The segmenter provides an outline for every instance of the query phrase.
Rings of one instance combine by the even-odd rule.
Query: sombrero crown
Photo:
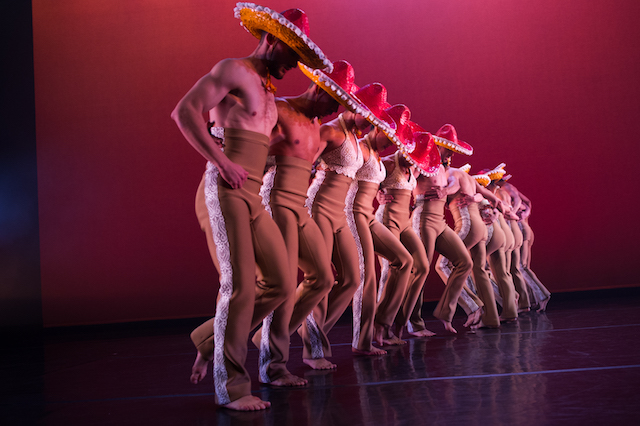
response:
[[[391,127],[395,130],[395,134],[399,143],[397,144],[402,151],[407,153],[413,151],[415,148],[415,142],[413,139],[413,130],[410,119],[411,115],[410,109],[405,104],[396,104],[386,109],[385,111],[389,117],[393,120]]]
[[[458,139],[456,129],[450,124],[445,124],[439,129],[433,137],[436,144],[457,153],[468,155],[473,155],[473,148],[468,144]]]
[[[389,116],[385,110],[391,106],[387,101],[387,89],[380,82],[375,82],[366,85],[360,88],[354,93],[354,97],[360,104],[363,108],[362,116],[366,118],[369,122],[380,130],[395,144],[400,146],[393,127],[395,125],[393,119]]]
[[[416,132],[413,137],[415,141],[415,149],[410,153],[402,153],[407,160],[407,161],[418,169],[420,173],[428,177],[436,175],[439,170],[441,162],[441,158],[431,134],[427,132]]]
[[[281,14],[265,7],[250,3],[238,2],[234,10],[234,17],[241,19],[242,25],[252,34],[260,40],[263,31],[270,33],[286,44],[300,56],[300,61],[312,68],[327,68],[331,71],[332,65],[321,50],[309,37],[309,25],[307,16],[301,9],[288,9]]]
[[[355,91],[357,87],[354,82],[355,78],[354,70],[350,63],[344,60],[340,60],[333,63],[333,70],[329,75],[320,70],[314,70],[299,62],[299,67],[305,75],[347,109],[355,113],[362,113],[364,111],[360,104],[352,95]]]

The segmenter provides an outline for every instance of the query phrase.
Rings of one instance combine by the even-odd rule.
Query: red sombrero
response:
[[[355,79],[353,67],[347,61],[341,60],[333,63],[333,70],[330,74],[326,74],[322,71],[318,70],[314,70],[299,62],[299,67],[305,75],[347,109],[352,112],[357,113],[365,112],[359,102],[351,95],[358,89],[354,82]]]
[[[473,155],[473,148],[468,144],[458,139],[456,130],[451,124],[445,124],[439,129],[433,137],[436,144],[457,153],[468,155]]]
[[[288,9],[281,14],[268,8],[251,3],[238,2],[234,10],[234,17],[241,19],[242,25],[252,34],[260,40],[263,31],[270,33],[286,44],[300,56],[300,61],[312,68],[326,68],[331,71],[332,65],[321,50],[309,37],[309,25],[307,16],[301,9]]]
[[[358,101],[363,108],[363,112],[359,113],[373,125],[383,132],[394,144],[400,146],[393,127],[395,123],[385,110],[391,106],[387,101],[387,89],[380,83],[374,82],[357,89],[354,94],[354,98]]]
[[[403,153],[405,159],[419,170],[421,174],[428,177],[436,175],[438,173],[441,163],[441,159],[431,134],[427,132],[415,132],[412,139],[415,141],[415,149],[409,153]]]
[[[398,104],[391,106],[385,110],[386,114],[390,117],[393,123],[391,127],[395,130],[396,139],[394,142],[400,149],[402,151],[407,153],[412,151],[415,147],[415,142],[413,139],[413,130],[410,119],[411,114],[409,108],[403,104]]]

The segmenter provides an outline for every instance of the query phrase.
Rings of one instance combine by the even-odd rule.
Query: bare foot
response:
[[[498,329],[499,327],[499,325],[488,325],[484,324],[482,320],[480,322],[476,324],[471,327],[473,329]]]
[[[212,360],[208,360],[202,356],[200,352],[197,352],[196,358],[192,367],[192,372],[190,378],[191,383],[196,384],[200,382],[206,375],[208,366],[208,363]]]
[[[544,300],[540,302],[540,305],[536,312],[544,312],[550,300],[551,296],[549,296]]]
[[[530,308],[528,307],[526,308],[520,308],[518,311],[518,313],[523,313],[530,312]]]
[[[279,387],[298,387],[307,385],[308,381],[306,379],[299,377],[287,372],[286,374],[275,380],[269,383],[270,386]]]
[[[368,351],[362,350],[352,347],[352,352],[357,355],[368,356],[377,356],[384,355],[387,353],[385,350],[371,346],[371,350]]]
[[[262,410],[270,407],[271,403],[267,401],[264,401],[259,398],[252,395],[248,395],[242,397],[227,404],[222,406],[222,407],[238,411],[253,411]]]
[[[500,318],[501,323],[513,323],[517,322],[518,318],[516,317],[512,318]]]
[[[383,339],[383,345],[390,346],[398,346],[406,344],[407,342],[392,334],[390,338]]]
[[[478,324],[480,322],[482,313],[482,309],[480,308],[468,315],[466,322],[462,326],[467,327],[473,328],[473,326]]]
[[[332,363],[324,358],[313,359],[309,359],[303,358],[303,362],[315,370],[327,370],[336,369],[337,365]]]
[[[429,337],[434,336],[437,334],[436,333],[426,329],[422,330],[421,330],[413,332],[409,332],[409,334],[415,337],[421,338],[422,337]]]
[[[385,334],[387,334],[384,326],[374,323],[374,333],[373,340],[381,346],[385,344]]]
[[[396,326],[395,329],[395,336],[396,336],[400,339],[402,339],[403,331],[404,327],[402,326]]]
[[[450,332],[451,333],[457,334],[457,332],[453,326],[452,326],[451,322],[447,321],[441,319],[440,321],[441,321],[446,331]]]

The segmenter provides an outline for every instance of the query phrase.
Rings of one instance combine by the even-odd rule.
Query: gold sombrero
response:
[[[286,44],[300,56],[300,61],[312,68],[327,68],[330,73],[332,69],[332,64],[326,57],[320,48],[309,38],[305,32],[281,14],[266,7],[250,3],[239,2],[234,9],[234,16],[240,19],[244,27],[252,34],[260,40],[263,30],[273,35]]]
[[[496,181],[501,179],[506,173],[507,172],[503,169],[506,165],[505,163],[501,163],[493,169],[487,172],[486,173],[492,181]]]
[[[479,184],[485,187],[489,185],[491,183],[491,179],[488,174],[478,174],[472,176]]]

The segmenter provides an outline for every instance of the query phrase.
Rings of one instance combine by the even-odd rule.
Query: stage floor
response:
[[[454,322],[458,335],[444,334],[441,324],[430,315],[432,305],[427,304],[424,312],[428,327],[439,335],[424,339],[410,339],[404,347],[389,348],[386,356],[362,357],[351,354],[351,329],[344,317],[330,334],[335,372],[312,371],[301,362],[300,338],[296,335],[292,340],[290,371],[309,380],[309,386],[296,389],[273,389],[257,384],[257,350],[250,344],[247,365],[254,381],[254,393],[272,402],[272,408],[261,412],[239,413],[214,406],[212,375],[196,386],[188,382],[195,351],[187,335],[198,322],[193,320],[47,330],[42,336],[28,339],[12,336],[2,350],[1,390],[2,423],[6,425],[228,425],[241,424],[282,426],[289,425],[564,425],[639,424],[640,414],[640,289],[558,294],[553,296],[546,314],[524,313],[517,323],[503,326],[501,330],[482,330],[472,333],[462,327],[464,316],[458,313]]]

